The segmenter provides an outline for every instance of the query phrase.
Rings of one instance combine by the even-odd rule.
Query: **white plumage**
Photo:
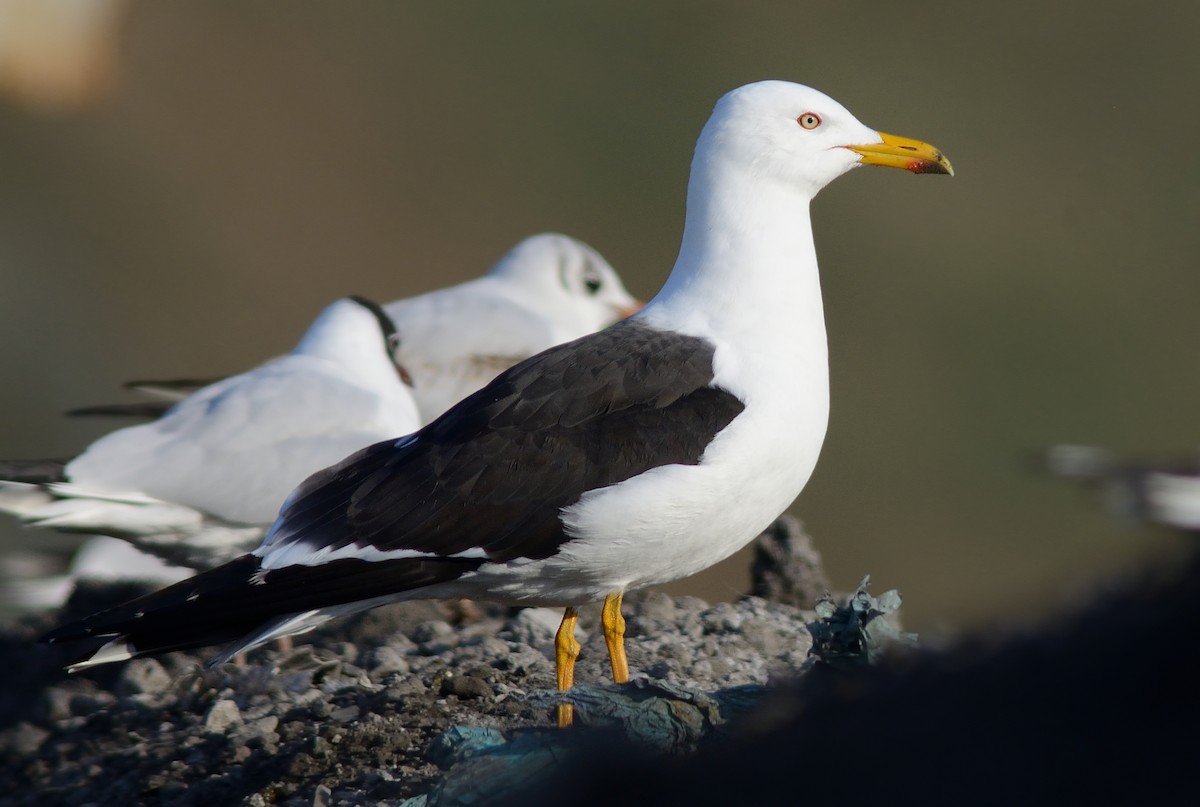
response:
[[[600,254],[583,242],[561,234],[545,233],[525,238],[501,258],[485,275],[464,283],[386,304],[384,308],[397,324],[401,337],[397,359],[413,377],[413,393],[425,424],[517,362],[550,347],[597,331],[634,312],[641,305],[624,287],[617,273]]]
[[[107,434],[66,465],[62,480],[37,485],[0,481],[0,506],[33,526],[122,537],[174,563],[203,569],[241,553],[257,543],[291,489],[309,474],[370,443],[412,431],[419,425],[416,406],[394,363],[386,319],[379,307],[348,297],[327,306],[292,352],[247,372],[207,386],[177,404],[160,419]]]
[[[74,552],[67,567],[56,573],[46,573],[51,559],[40,553],[12,553],[0,559],[0,604],[24,609],[41,610],[60,607],[68,600],[78,582],[103,582],[130,581],[157,586],[168,585],[191,576],[195,570],[170,565],[123,540],[104,536],[93,536]]]

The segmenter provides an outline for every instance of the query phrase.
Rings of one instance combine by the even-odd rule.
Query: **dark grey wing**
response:
[[[67,410],[64,414],[69,417],[102,417],[135,418],[153,420],[162,416],[173,406],[173,402],[164,400],[144,402],[86,406]]]
[[[269,547],[299,544],[313,548],[354,546],[385,550],[410,549],[443,557],[482,547],[491,561],[551,556],[566,539],[559,516],[561,509],[577,501],[584,492],[623,481],[652,468],[670,464],[696,464],[711,440],[745,408],[731,392],[713,386],[713,345],[706,340],[625,321],[599,333],[548,350],[513,367],[412,436],[371,446],[305,480],[288,501],[268,540]]]
[[[91,405],[72,409],[65,412],[68,417],[106,417],[156,419],[162,416],[176,403],[203,388],[222,379],[204,379],[180,378],[164,380],[136,380],[123,383],[125,389],[146,395],[155,400],[132,403]]]
[[[48,484],[67,481],[65,475],[65,467],[68,461],[60,459],[41,459],[37,460],[0,460],[0,480],[33,484]]]

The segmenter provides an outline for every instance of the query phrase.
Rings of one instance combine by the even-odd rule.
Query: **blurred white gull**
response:
[[[291,353],[202,389],[175,405],[161,419],[109,433],[71,461],[0,461],[0,509],[35,527],[123,538],[173,564],[204,569],[238,555],[257,544],[291,490],[312,473],[369,444],[411,432],[419,426],[416,406],[393,357],[397,338],[393,324],[378,304],[351,296],[327,306]]]
[[[637,311],[643,304],[628,293],[614,269],[592,247],[565,235],[547,232],[523,239],[483,276],[460,284],[389,303],[384,307],[401,334],[397,362],[410,373],[422,425],[430,421],[516,363],[543,350],[601,329]],[[126,387],[158,399],[140,403],[93,406],[74,410],[69,414],[156,417],[173,402],[209,382],[186,379],[171,380],[130,382]]]
[[[1049,470],[1057,475],[1080,480],[1098,491],[1109,508],[1117,515],[1200,535],[1200,452],[1190,456],[1169,458],[1122,457],[1107,449],[1092,446],[1063,444],[1046,451],[1045,463]]]
[[[48,558],[40,553],[10,553],[0,559],[0,605],[32,610],[41,610],[60,607],[69,599],[77,582],[137,582],[155,586],[168,585],[191,576],[193,569],[172,566],[120,539],[104,536],[94,536],[86,541],[72,556],[68,567],[60,573],[47,573]]]

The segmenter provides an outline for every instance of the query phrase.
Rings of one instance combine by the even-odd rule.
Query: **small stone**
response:
[[[771,626],[765,620],[754,618],[746,620],[742,625],[741,633],[744,640],[758,653],[763,656],[770,657],[778,656],[786,650],[786,644],[779,631]]]
[[[402,650],[389,644],[372,649],[366,656],[364,665],[369,672],[377,678],[391,674],[407,674],[410,670],[410,665]]]
[[[350,642],[336,642],[328,648],[343,660],[350,662],[355,662],[358,652],[357,646]]]
[[[299,752],[292,756],[285,765],[283,771],[287,776],[293,779],[302,779],[320,770],[321,766],[317,763],[313,756],[307,753]]]
[[[58,687],[50,687],[40,692],[41,704],[41,710],[50,721],[59,721],[76,714],[71,708],[72,700],[81,696]]]
[[[535,673],[544,669],[550,669],[550,660],[540,652],[521,645],[521,650],[512,650],[508,654],[492,660],[491,664],[494,668],[503,672],[506,679],[511,679]]]
[[[743,620],[742,616],[732,604],[723,602],[714,605],[702,616],[702,620],[706,634],[719,634],[739,631]]]
[[[390,683],[386,690],[386,697],[392,700],[402,700],[407,697],[423,695],[427,692],[427,686],[419,679],[414,676],[400,679],[394,682]]]
[[[412,737],[406,732],[401,732],[390,736],[389,741],[391,749],[395,752],[401,752],[406,751],[412,747],[413,743]]]
[[[665,660],[656,662],[649,667],[645,672],[652,678],[660,680],[668,678],[672,672],[672,665]]]
[[[210,733],[221,734],[225,733],[231,726],[241,722],[241,714],[237,705],[233,700],[223,699],[213,703],[205,717],[204,724],[205,731]]]
[[[133,660],[124,665],[122,672],[115,685],[114,690],[119,697],[127,697],[147,693],[156,693],[166,689],[171,684],[171,677],[156,659],[148,658],[142,658]]]
[[[280,720],[274,716],[267,716],[252,721],[248,721],[238,728],[235,735],[238,741],[248,744],[255,743],[259,745],[269,742],[275,742],[278,738],[276,732]]]
[[[449,643],[455,636],[455,629],[446,622],[430,620],[418,624],[413,630],[410,638],[419,644],[424,645]]]
[[[707,660],[710,669],[708,673],[715,682],[724,682],[727,676],[739,669],[738,663],[726,656],[722,655],[715,655]]]
[[[511,651],[510,643],[493,635],[488,635],[481,637],[476,637],[464,645],[468,646],[474,651],[473,655],[480,663],[495,667],[497,660],[505,658]]]
[[[408,654],[416,651],[417,647],[416,643],[406,635],[400,632],[396,632],[387,637],[387,641],[376,645],[378,647],[386,646],[402,654]]]
[[[669,624],[674,622],[678,613],[678,609],[673,598],[663,592],[653,591],[644,594],[635,612],[639,620],[646,621],[652,620],[661,623]]]
[[[478,677],[470,675],[458,675],[454,676],[447,676],[442,682],[441,691],[442,695],[453,695],[463,699],[486,698],[490,699],[495,697],[495,691],[487,682]]]
[[[561,609],[549,608],[524,608],[507,623],[506,630],[512,639],[535,648],[542,648],[553,643],[555,635],[562,621],[563,613]],[[588,636],[586,630],[576,627],[576,639],[582,644],[586,644]]]
[[[111,693],[103,692],[95,693],[82,693],[71,696],[68,702],[70,713],[74,716],[88,716],[101,710],[115,701],[114,697]]]
[[[358,719],[360,714],[359,706],[351,704],[347,706],[336,709],[331,712],[329,716],[329,721],[340,723],[347,723]]]
[[[27,722],[21,722],[4,739],[4,744],[18,755],[32,755],[50,735],[50,732]]]

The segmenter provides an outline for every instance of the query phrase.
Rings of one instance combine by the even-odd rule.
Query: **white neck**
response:
[[[685,226],[679,257],[664,287],[643,312],[649,323],[729,342],[740,352],[771,355],[780,360],[801,358],[810,367],[825,373],[826,341],[819,279],[809,213],[809,196],[779,177],[755,175],[742,166],[724,161],[701,143],[692,167]]]
[[[367,368],[377,371],[390,365],[381,331],[372,313],[351,300],[341,300],[332,304],[323,311],[309,328],[292,352],[326,359],[351,366]]]

